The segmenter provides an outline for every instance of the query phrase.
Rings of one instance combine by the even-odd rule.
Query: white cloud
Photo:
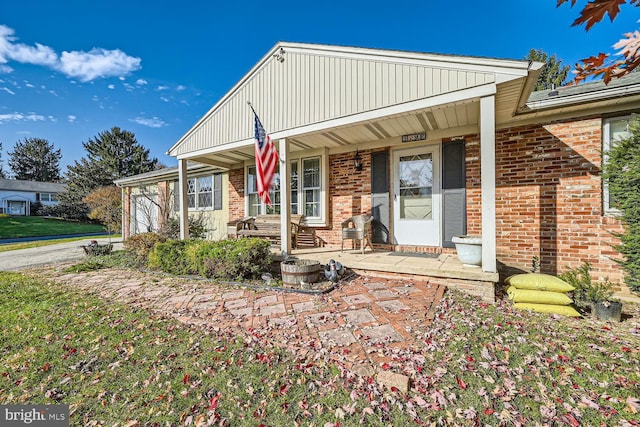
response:
[[[157,117],[149,118],[139,117],[137,117],[133,119],[130,119],[130,121],[141,125],[153,128],[160,128],[168,125],[167,124],[167,123]]]
[[[183,91],[187,88],[186,87],[182,85],[178,85],[176,89],[178,91]]]
[[[143,86],[148,84],[146,80],[142,79],[137,79],[135,83],[140,86]]]
[[[160,101],[161,100],[164,102],[169,102],[169,99],[165,97],[160,97]]]
[[[0,73],[4,74],[8,74],[12,72],[14,70],[11,67],[3,64],[1,64],[0,67]]]
[[[67,119],[69,123],[74,123],[76,121],[77,117],[73,115],[69,115],[68,114]]]
[[[162,86],[159,86],[155,89],[159,91],[168,90],[169,88],[170,87],[166,86],[160,85]]]
[[[6,92],[11,95],[15,95],[15,92],[11,91],[10,89],[6,87],[2,87],[1,89],[0,87],[0,90],[2,90]]]
[[[111,84],[110,83],[107,87],[112,90],[115,89],[115,85]]]
[[[118,77],[122,79],[126,75],[141,68],[141,59],[130,56],[118,49],[110,50],[95,48],[88,52],[82,51],[63,51],[60,56],[50,47],[37,43],[33,46],[15,42],[17,39],[14,35],[14,30],[4,25],[0,25],[0,72],[8,73],[13,70],[6,64],[11,61],[45,66],[63,73],[69,77],[77,78],[84,83],[102,77]]]
[[[30,88],[34,88],[36,87],[32,84],[27,82],[26,81],[25,86]]]
[[[60,59],[59,69],[68,76],[77,78],[84,82],[90,81],[100,77],[120,76],[125,75],[140,68],[141,59],[129,56],[120,50],[108,50],[95,48],[88,52],[77,51],[67,52],[62,52]]]
[[[21,114],[23,113],[12,113],[10,114],[0,114],[0,123],[9,122],[30,122],[45,121],[46,119],[44,116],[33,113]]]

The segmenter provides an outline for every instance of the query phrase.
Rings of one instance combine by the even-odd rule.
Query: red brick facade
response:
[[[619,242],[611,233],[621,231],[621,223],[613,217],[603,215],[601,167],[602,133],[602,122],[600,118],[588,119],[514,128],[498,131],[496,135],[496,198],[497,254],[500,263],[527,271],[531,268],[533,257],[539,256],[542,273],[559,274],[586,261],[592,263],[594,276],[602,280],[607,276],[614,282],[622,281],[621,271],[613,259],[619,255],[611,246]],[[468,234],[481,234],[479,150],[479,136],[466,137],[467,207]]]
[[[607,277],[615,282],[622,282],[621,271],[613,259],[619,254],[611,247],[617,243],[611,232],[621,232],[621,224],[614,218],[603,215],[601,177],[602,121],[599,117],[540,125],[532,125],[496,131],[496,198],[497,254],[500,268],[504,271],[516,269],[530,271],[534,255],[540,258],[542,273],[559,274],[586,261],[592,263],[594,277],[601,280]],[[329,246],[339,246],[341,242],[340,223],[354,214],[371,214],[371,150],[360,150],[364,170],[355,172],[353,164],[354,152],[329,155],[329,204],[327,208],[327,227],[318,228],[317,235]],[[465,137],[466,147],[467,230],[467,234],[481,234],[480,144],[478,135],[469,135]],[[229,188],[230,218],[244,217],[244,169],[229,171]],[[396,246],[392,249],[425,252],[441,252],[441,248]]]

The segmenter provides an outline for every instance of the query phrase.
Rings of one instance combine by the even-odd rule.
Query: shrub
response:
[[[223,240],[215,242],[199,240],[168,240],[164,242],[157,243],[149,255],[149,267],[159,269],[167,273],[176,274],[198,274],[209,278],[239,280],[256,278],[260,273],[269,270],[272,260],[269,241],[263,239],[249,238],[250,239]]]
[[[640,291],[640,123],[637,118],[630,123],[631,137],[615,142],[609,153],[609,159],[605,165],[603,175],[608,183],[612,205],[621,211],[620,218],[624,226],[624,232],[614,234],[620,238],[621,244],[615,247],[625,258],[617,261],[625,271],[625,280],[628,286],[636,292]]]
[[[123,245],[126,250],[133,255],[140,264],[147,265],[149,254],[157,243],[166,241],[167,238],[156,233],[149,232],[147,233],[142,233],[134,235],[124,241]]]
[[[269,241],[256,238],[248,238],[246,239],[229,239],[216,242],[209,242],[200,246],[198,256],[200,264],[200,274],[206,277],[225,279],[250,279],[258,277],[261,273],[269,270],[272,260]]]
[[[206,238],[208,230],[207,225],[207,218],[200,211],[197,216],[191,215],[188,218],[189,234],[189,238],[194,239],[202,239]],[[180,236],[180,221],[178,217],[173,217],[168,219],[164,228],[159,233],[170,239],[178,239]]]
[[[159,269],[164,272],[173,274],[184,275],[189,275],[198,274],[197,265],[187,258],[187,248],[197,243],[197,241],[191,240],[168,240],[156,244],[149,254],[148,261],[149,268],[155,269]]]
[[[575,290],[573,294],[574,301],[579,307],[590,306],[598,302],[610,301],[613,295],[613,284],[607,279],[603,282],[594,282],[591,275],[591,264],[585,261],[581,266],[567,271],[559,276],[563,280],[573,286]]]

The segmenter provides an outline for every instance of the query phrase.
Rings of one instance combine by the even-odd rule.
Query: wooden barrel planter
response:
[[[303,288],[305,284],[315,283],[318,282],[320,269],[320,264],[318,261],[308,260],[288,260],[281,263],[281,272],[283,285],[296,288]]]

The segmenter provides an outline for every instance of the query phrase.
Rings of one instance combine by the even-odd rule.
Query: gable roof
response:
[[[299,135],[326,127],[337,126],[393,114],[413,108],[414,102],[433,99],[434,106],[444,102],[458,102],[496,93],[496,86],[517,80],[516,84],[504,92],[515,99],[506,104],[506,114],[513,114],[518,106],[523,105],[530,90],[526,87],[543,64],[526,61],[472,57],[389,50],[281,42],[277,44],[173,146],[168,151],[169,155],[186,158],[194,153],[206,152],[221,146],[239,147],[251,144],[253,139],[253,116],[247,102],[251,101],[268,132],[274,139]]]
[[[0,179],[0,191],[16,191],[46,193],[59,193],[64,191],[66,186],[65,184],[57,183],[44,182],[20,180],[6,179]]]

